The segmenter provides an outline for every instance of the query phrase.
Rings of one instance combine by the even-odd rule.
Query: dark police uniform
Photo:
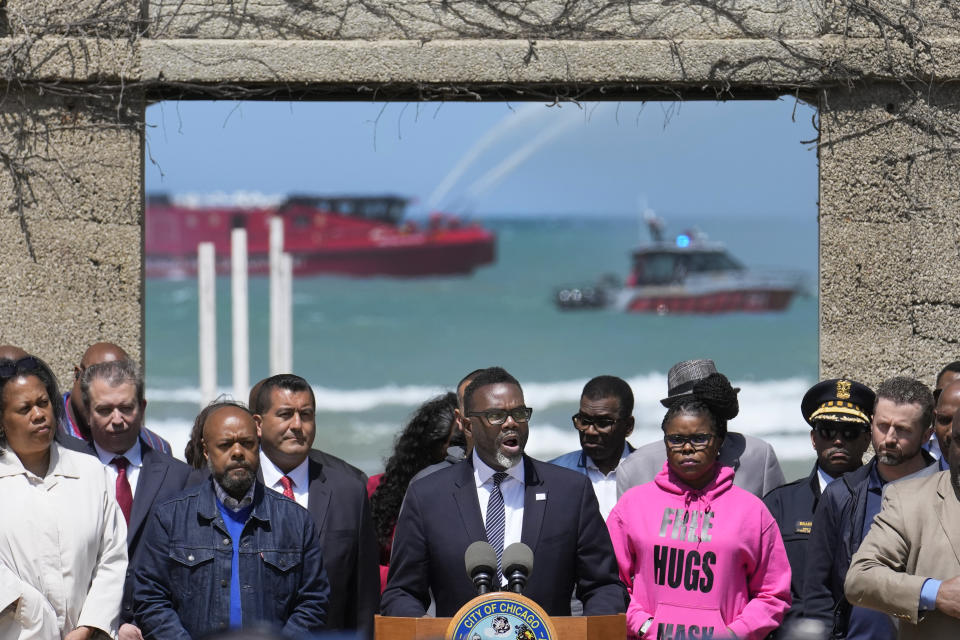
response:
[[[803,586],[809,540],[812,529],[814,513],[821,496],[819,467],[815,464],[809,476],[777,488],[766,495],[763,500],[778,524],[792,571],[791,587],[792,605],[785,615],[781,629],[788,629],[790,625],[806,615],[804,611]],[[869,388],[857,382],[843,379],[830,379],[814,385],[805,395],[801,404],[801,411],[805,421],[813,427],[817,421],[826,421],[868,425],[876,397]]]
[[[792,571],[791,587],[792,605],[784,617],[782,627],[787,628],[791,622],[800,619],[803,615],[803,575],[806,564],[807,543],[812,529],[813,515],[821,495],[818,468],[816,464],[808,477],[777,487],[762,499],[778,524]]]

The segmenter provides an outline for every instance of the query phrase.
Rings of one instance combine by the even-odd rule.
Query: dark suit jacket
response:
[[[803,582],[805,569],[807,565],[807,548],[812,528],[814,513],[821,494],[818,469],[816,464],[809,476],[774,489],[764,497],[763,501],[778,524],[791,568],[791,588],[792,606],[786,613],[780,629],[774,632],[774,637],[780,637],[793,624],[804,617],[803,598]]]
[[[378,549],[366,491],[366,476],[357,468],[336,457],[318,450],[312,450],[309,456],[309,487],[308,508],[319,530],[325,568],[330,586],[330,599],[328,604],[326,630],[357,629],[364,638],[373,638],[374,616],[378,609],[380,593]]]
[[[626,611],[627,593],[618,576],[618,567],[608,532],[599,512],[596,496],[588,479],[581,474],[524,456],[525,495],[521,540],[533,550],[535,560],[531,575],[523,593],[538,603],[551,616],[570,615],[571,593],[575,590],[584,607],[584,615],[616,614]],[[472,542],[486,539],[474,478],[472,457],[463,463],[452,465],[410,485],[396,528],[387,586],[382,596],[381,614],[391,616],[424,616],[433,591],[437,616],[451,616],[477,593],[464,568],[464,552]]]
[[[203,481],[204,474],[193,469],[184,463],[168,455],[153,449],[141,439],[142,466],[138,477],[133,504],[127,529],[128,556],[129,560],[124,587],[120,619],[122,623],[133,623],[133,598],[132,591],[134,566],[139,557],[139,544],[145,523],[155,504],[163,501],[187,488]],[[93,442],[85,443],[87,453],[97,457]]]

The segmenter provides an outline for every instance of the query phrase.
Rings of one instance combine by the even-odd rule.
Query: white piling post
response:
[[[281,259],[281,289],[282,293],[281,310],[281,322],[280,349],[283,372],[293,372],[293,310],[292,287],[293,275],[292,258],[291,254],[283,253]]]
[[[283,219],[278,216],[272,216],[269,223],[269,258],[270,336],[270,375],[290,372],[284,368],[282,360],[282,337],[283,327],[281,322],[282,306],[281,265],[281,257],[284,243],[283,230]]]
[[[199,351],[201,403],[204,406],[216,398],[217,384],[216,312],[216,270],[214,244],[209,242],[199,243],[197,265],[198,273]]]
[[[241,400],[247,397],[249,389],[249,331],[248,308],[248,250],[246,229],[234,228],[231,235],[231,287],[232,321],[233,391],[234,398]]]

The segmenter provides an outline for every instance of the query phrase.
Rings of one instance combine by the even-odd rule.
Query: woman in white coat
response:
[[[59,414],[64,408],[53,374],[41,360],[30,356],[16,360],[0,360],[0,639],[83,640],[116,635],[126,567],[126,525],[107,478],[105,468],[96,457],[64,449],[54,441]]]

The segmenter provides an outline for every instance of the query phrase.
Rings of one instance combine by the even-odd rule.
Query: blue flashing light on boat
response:
[[[681,234],[676,237],[676,243],[677,247],[682,248],[686,248],[690,245],[691,239],[689,235],[685,234]]]

